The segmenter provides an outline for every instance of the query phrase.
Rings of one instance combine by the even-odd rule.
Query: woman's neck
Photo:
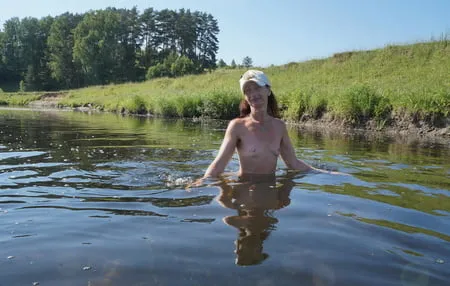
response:
[[[268,120],[270,116],[269,115],[266,111],[252,110],[249,116],[250,116],[252,120],[263,123]]]

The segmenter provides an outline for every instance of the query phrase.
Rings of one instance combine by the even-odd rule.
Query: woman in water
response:
[[[239,81],[241,90],[244,96],[240,104],[240,116],[230,121],[218,154],[205,173],[204,178],[211,177],[217,177],[222,173],[235,151],[237,150],[240,163],[239,176],[246,175],[266,175],[275,173],[278,157],[282,158],[288,168],[305,172],[312,170],[317,170],[296,157],[295,151],[288,135],[286,125],[279,117],[279,113],[276,99],[274,94],[271,89],[270,81],[262,71],[254,70],[249,70],[242,75]]]

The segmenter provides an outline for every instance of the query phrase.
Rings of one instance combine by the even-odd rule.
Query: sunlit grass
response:
[[[28,104],[33,101],[37,100],[41,98],[41,93],[30,93],[32,92],[19,94],[17,93],[8,93],[0,92],[0,105],[17,106],[23,106]]]
[[[353,124],[360,124],[370,119],[387,120],[394,114],[403,114],[422,120],[435,121],[449,116],[450,108],[450,40],[445,37],[437,41],[399,46],[388,46],[384,48],[370,51],[356,51],[336,54],[329,58],[269,67],[264,69],[271,80],[284,117],[291,120],[300,120],[304,117],[317,119],[326,114]],[[107,111],[131,113],[148,113],[156,116],[185,117],[207,117],[228,119],[238,115],[238,105],[242,96],[239,89],[238,80],[245,69],[220,69],[213,72],[200,75],[193,75],[177,78],[162,78],[140,83],[135,83],[90,87],[71,91],[59,101],[59,105],[72,107],[87,106]],[[0,95],[0,104],[25,104],[34,97],[28,95],[7,95],[4,93]]]

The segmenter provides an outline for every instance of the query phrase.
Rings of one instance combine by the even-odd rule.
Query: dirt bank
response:
[[[297,122],[290,121],[289,124],[303,130],[310,132],[318,132],[323,134],[327,134],[331,136],[351,136],[356,135],[368,138],[374,139],[383,137],[387,137],[400,142],[406,143],[419,142],[438,143],[450,146],[450,118],[448,118],[438,126],[434,126],[428,122],[416,119],[406,115],[401,115],[392,116],[391,120],[382,124],[374,120],[370,120],[362,124],[357,125],[341,120],[332,118],[326,115],[319,119],[315,119],[307,118]]]
[[[60,99],[67,95],[66,93],[60,92],[53,92],[51,93],[46,93],[41,96],[39,100],[33,101],[28,104],[28,107],[33,108],[46,108],[44,109],[53,108],[58,108],[58,103]]]

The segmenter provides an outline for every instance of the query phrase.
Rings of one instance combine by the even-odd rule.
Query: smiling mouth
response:
[[[251,98],[250,100],[251,102],[255,102],[262,101],[262,98],[258,97],[256,98]]]
[[[263,100],[259,99],[250,101],[252,104],[258,104],[263,103]]]

